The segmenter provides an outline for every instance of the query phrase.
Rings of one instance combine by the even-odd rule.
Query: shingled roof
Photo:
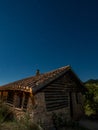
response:
[[[57,78],[61,75],[63,74],[70,69],[71,69],[70,66],[65,66],[60,68],[59,68],[55,70],[51,71],[47,73],[42,74],[30,77],[20,80],[7,84],[0,87],[0,90],[18,90],[25,91],[29,91],[33,90],[33,92],[36,92],[38,88],[42,88],[40,87],[44,86]]]

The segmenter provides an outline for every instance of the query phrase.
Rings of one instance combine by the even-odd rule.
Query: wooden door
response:
[[[73,118],[73,103],[72,96],[72,92],[69,93],[70,99],[70,117]]]

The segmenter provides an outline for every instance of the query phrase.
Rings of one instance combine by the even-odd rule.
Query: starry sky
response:
[[[81,80],[85,81],[91,78],[98,79],[98,2],[94,0],[0,0],[0,85],[2,85],[17,80],[34,75],[37,69],[42,73],[56,69],[63,66],[70,65]]]

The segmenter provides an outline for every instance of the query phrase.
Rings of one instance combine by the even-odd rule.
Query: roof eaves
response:
[[[50,83],[58,78],[64,74],[71,69],[70,66],[67,66],[65,70],[56,75],[55,77],[51,78],[43,83],[38,85],[39,86],[35,86],[32,88],[33,94],[34,94],[38,92]]]

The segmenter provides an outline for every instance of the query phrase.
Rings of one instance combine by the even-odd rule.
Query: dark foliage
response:
[[[92,111],[90,115],[89,116],[90,120],[91,118],[94,119],[98,119],[98,80],[96,80],[90,79],[92,80],[87,80],[89,81],[85,82],[85,85],[88,91],[85,93],[85,108],[87,109],[85,109],[87,113],[89,107],[89,111]]]
[[[13,113],[6,105],[1,102],[0,103],[0,122],[10,121],[14,120],[14,114]]]

